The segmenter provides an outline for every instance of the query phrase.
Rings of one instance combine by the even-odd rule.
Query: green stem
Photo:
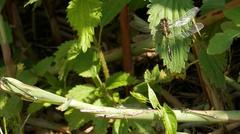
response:
[[[101,44],[100,46],[101,42],[101,36],[103,27],[101,25],[100,29],[99,36],[98,40],[96,44],[99,54],[100,61],[103,69],[103,74],[104,72],[105,79],[109,78],[109,69],[108,69],[106,61],[103,53],[101,49]]]
[[[3,77],[0,82],[1,82],[0,86],[3,91],[9,92],[13,94],[16,94],[30,101],[45,103],[49,103],[62,106],[68,102],[68,107],[71,107],[77,109],[81,112],[89,113],[94,114],[98,117],[116,119],[134,119],[147,120],[151,120],[155,119],[156,115],[163,116],[159,114],[159,110],[145,109],[133,109],[125,108],[127,109],[115,108],[111,107],[97,106],[72,99],[68,99],[58,95],[48,92],[37,87],[27,85],[15,79],[8,77]],[[240,121],[240,111],[234,110],[236,111],[230,111],[210,110],[206,111],[194,110],[173,110],[176,116],[178,122],[190,122],[213,123],[222,123],[227,122]]]
[[[7,127],[7,122],[5,117],[3,117],[3,122],[4,130],[4,134],[8,134]]]

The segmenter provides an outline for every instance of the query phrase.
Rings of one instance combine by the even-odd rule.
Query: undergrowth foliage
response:
[[[52,55],[43,59],[36,64],[27,66],[18,62],[16,78],[28,84],[32,85],[36,84],[48,91],[73,99],[95,105],[113,107],[122,107],[133,106],[137,108],[152,108],[159,111],[159,115],[156,115],[155,120],[151,121],[146,121],[131,119],[119,119],[111,120],[102,118],[98,118],[91,114],[86,113],[82,113],[75,109],[69,108],[64,112],[64,116],[71,130],[75,130],[80,128],[89,123],[94,126],[94,132],[101,134],[108,133],[111,129],[113,134],[138,133],[158,133],[161,131],[155,129],[162,125],[166,134],[173,134],[177,133],[177,121],[176,116],[170,107],[165,102],[162,106],[159,101],[159,96],[164,85],[170,82],[176,77],[185,74],[190,64],[192,55],[190,49],[195,44],[200,44],[201,51],[197,60],[200,65],[200,69],[204,72],[204,76],[209,80],[212,86],[221,89],[226,89],[225,77],[224,72],[228,64],[227,57],[233,40],[239,37],[240,33],[240,16],[240,8],[236,8],[223,10],[224,15],[227,19],[221,23],[220,29],[216,32],[210,34],[211,28],[208,27],[201,36],[185,38],[181,37],[173,36],[169,40],[163,36],[159,28],[162,18],[167,18],[172,22],[181,18],[190,9],[194,7],[192,1],[188,0],[151,0],[147,1],[127,0],[70,0],[66,10],[66,18],[72,28],[77,34],[77,38],[63,42],[57,47],[57,51]],[[156,51],[163,60],[163,64],[167,67],[159,71],[159,66],[156,64],[152,70],[147,69],[143,75],[143,81],[125,72],[115,72],[103,81],[101,74],[102,64],[99,57],[101,41],[101,36],[102,29],[113,21],[116,16],[123,8],[127,3],[133,10],[147,6],[148,19],[150,32]],[[30,103],[27,109],[23,109],[23,104],[19,97],[15,96],[10,96],[0,93],[0,116],[5,120],[10,121],[14,119],[13,125],[9,125],[10,132],[16,133],[22,130],[19,112],[23,111],[29,114],[33,115],[44,108],[48,108],[52,105],[48,103]],[[217,8],[223,8],[225,0],[216,0],[212,2],[204,0],[200,15]],[[0,21],[6,33],[1,32],[0,40],[2,45],[4,40],[3,35],[5,33],[8,45],[12,43],[11,29],[8,22],[0,15]],[[25,4],[25,8],[41,3],[41,0],[30,0]],[[122,97],[120,92],[127,86],[132,88],[130,94]],[[182,27],[173,28],[171,34],[176,35],[182,32]],[[194,25],[192,21],[183,28],[188,29]],[[0,11],[3,10],[4,0],[0,2]],[[169,57],[169,46],[171,50],[171,57]],[[100,32],[96,34],[97,28]],[[83,78],[85,81],[78,81]]]

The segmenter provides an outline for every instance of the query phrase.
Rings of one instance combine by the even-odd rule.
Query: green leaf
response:
[[[235,7],[237,8],[233,8],[224,10],[224,14],[227,18],[231,20],[236,24],[240,24],[240,18],[237,16],[240,16],[240,7]]]
[[[116,119],[114,122],[113,127],[113,131],[112,129],[113,132],[111,133],[116,134],[127,134],[128,132],[128,124],[126,120]]]
[[[117,72],[119,73],[116,73],[110,76],[106,81],[106,88],[108,89],[112,89],[120,87],[125,86],[132,84],[134,84],[136,81],[137,80],[133,77],[129,75],[131,74],[121,72]]]
[[[207,55],[207,54],[203,49],[200,53],[199,58],[199,62],[202,69],[204,73],[204,74],[210,81],[215,87],[220,88],[224,88],[226,87],[225,83],[224,74],[224,63],[220,63],[225,60],[224,59],[222,59],[226,57],[221,58],[218,56]]]
[[[229,49],[232,42],[235,37],[240,35],[240,31],[232,30],[233,29],[229,29],[225,31],[223,32],[225,33],[218,33],[213,36],[210,40],[209,45],[207,51],[207,53],[211,55],[220,54],[224,52],[228,49]]]
[[[237,27],[237,25],[231,21],[226,21],[221,24],[221,28],[224,32],[230,29],[238,31],[240,31],[240,27]]]
[[[153,134],[157,133],[155,132],[153,127],[152,126],[152,121],[143,120],[145,121],[139,120],[129,120],[129,126],[132,128],[131,131],[132,134]]]
[[[165,103],[161,109],[162,113],[162,119],[165,129],[165,133],[168,134],[176,134],[177,130],[177,120],[175,115],[171,108],[166,104]]]
[[[37,74],[36,76],[31,70],[24,70],[22,73],[17,75],[17,79],[27,84],[32,85],[36,84],[38,80]]]
[[[50,71],[51,68],[53,63],[54,59],[53,57],[48,57],[44,59],[37,63],[38,64],[34,66],[33,69],[36,74],[40,76],[43,76],[46,72]]]
[[[140,93],[135,92],[131,91],[130,94],[136,99],[140,102],[143,103],[147,103],[148,102],[148,98],[143,95]]]
[[[226,0],[203,0],[202,2],[203,4],[201,8],[201,13],[204,14],[214,9],[222,9],[224,6],[226,2],[224,1]]]
[[[102,8],[102,12],[101,25],[103,26],[109,23],[124,7],[130,0],[104,0],[103,3]]]
[[[38,111],[42,108],[44,107],[42,103],[31,103],[27,109],[28,113],[30,114],[34,113]]]
[[[128,5],[129,7],[129,9],[133,10],[137,10],[137,9],[146,7],[146,5],[150,2],[147,0],[131,0]]]
[[[188,10],[193,7],[191,1],[189,0],[182,2],[183,1],[167,0],[152,0],[150,5],[148,6],[149,8],[148,13],[149,15],[148,19],[149,23],[149,27],[151,30],[151,34],[153,37],[153,41],[156,48],[156,50],[159,54],[159,55],[163,60],[164,66],[165,64],[170,71],[171,72],[176,72],[178,73],[182,71],[185,67],[185,62],[188,58],[188,54],[190,49],[191,41],[189,38],[185,38],[181,36],[184,30],[185,29],[189,29],[192,25],[192,23],[190,23],[181,27],[174,27],[170,29],[171,32],[167,39],[163,34],[161,30],[159,29],[160,25],[160,20],[164,18],[165,18],[170,21],[168,22],[173,22],[181,17],[185,15]]]
[[[101,118],[97,118],[93,120],[93,123],[95,127],[94,126],[95,130],[94,128],[95,134],[107,134],[108,124],[108,120],[106,119]]]
[[[4,97],[3,99],[4,103],[3,101],[2,106],[3,106],[1,110],[0,111],[0,115],[2,115],[8,118],[9,118],[13,117],[17,115],[21,112],[23,103],[22,102],[18,96],[14,95],[10,97],[7,101],[6,103],[5,100],[6,101]]]
[[[78,85],[76,86],[70,90],[69,91],[67,95],[66,96],[67,98],[71,98],[75,99],[79,101],[82,101],[89,102],[89,98],[91,100],[94,96],[94,91],[96,90],[95,87],[94,87],[90,85]]]
[[[91,43],[93,40],[94,31],[94,27],[95,27],[99,24],[101,15],[101,4],[102,4],[100,0],[71,0],[67,8],[67,18],[74,30],[76,30],[78,35],[79,39],[78,43],[75,49],[80,50],[80,49],[84,52],[86,52],[88,48],[90,48]]]
[[[148,85],[148,97],[151,104],[154,109],[159,108],[157,107],[161,107],[161,106],[158,100],[156,95],[152,89],[149,85],[150,84],[146,84]]]
[[[80,76],[85,77],[93,77],[97,75],[100,67],[97,67],[101,65],[99,65],[98,54],[92,49],[88,49],[88,51],[84,53],[83,52],[79,53],[79,54],[74,60],[73,67],[72,67],[74,71],[76,71]]]
[[[81,113],[79,110],[75,110],[71,109],[69,110],[64,113],[65,119],[66,119],[71,130],[74,130],[82,126],[86,123],[90,121],[92,118],[93,120],[93,116],[89,114],[85,113]]]
[[[145,82],[151,83],[149,82],[155,82],[159,80],[160,78],[160,73],[158,65],[155,65],[152,71],[151,72],[148,70],[146,70],[144,74],[144,78]]]
[[[72,41],[67,41],[63,43],[59,46],[57,51],[56,51],[54,55],[55,55],[55,62],[56,62],[55,67],[58,71],[60,81],[61,80],[66,77],[68,73],[72,68],[73,61],[72,60],[70,61],[68,60],[68,56],[70,52],[69,52],[72,46],[73,47],[76,43],[78,41],[74,40],[70,40]]]

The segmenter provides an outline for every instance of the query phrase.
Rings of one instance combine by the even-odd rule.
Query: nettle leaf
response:
[[[127,134],[128,132],[128,122],[125,120],[119,119],[117,119],[114,121],[112,133],[115,134]]]
[[[209,45],[207,49],[207,53],[211,55],[220,54],[224,52],[228,49],[229,49],[231,45],[234,38],[240,35],[240,31],[229,29],[227,30],[226,30],[222,33],[216,33],[210,40]]]
[[[95,134],[106,134],[107,132],[108,126],[108,122],[109,120],[108,119],[100,118],[95,118],[93,121],[93,123],[95,127],[93,128],[95,128],[94,131]]]
[[[76,30],[79,38],[79,40],[77,44],[74,49],[77,50],[81,50],[84,52],[86,52],[89,47],[90,49],[91,42],[93,41],[94,29],[100,22],[101,12],[101,8],[102,2],[99,0],[71,0],[67,8],[67,18],[74,30]]]
[[[135,84],[136,80],[134,77],[127,73],[121,72],[117,72],[119,73],[116,73],[112,75],[106,80],[105,85],[106,83],[106,88],[109,89],[114,89],[119,87],[126,86],[131,84]]]
[[[72,68],[73,60],[69,61],[68,58],[68,54],[72,46],[73,47],[76,43],[78,41],[74,40],[70,40],[72,41],[67,41],[63,43],[59,46],[57,51],[56,51],[54,55],[55,55],[55,60],[56,64],[55,65],[58,71],[59,79],[61,80],[65,77],[66,77],[68,73]]]
[[[71,98],[75,99],[79,101],[82,101],[89,102],[89,99],[92,99],[94,96],[94,92],[96,89],[96,88],[90,85],[78,85],[69,90],[67,95],[66,96],[67,98]]]
[[[48,57],[44,59],[37,63],[38,64],[34,66],[33,69],[36,74],[40,76],[43,76],[46,72],[50,71],[51,68],[53,63],[54,59],[53,57]]]
[[[176,134],[177,132],[177,120],[175,115],[171,108],[166,104],[164,103],[163,107],[161,107],[162,115],[162,119],[165,129],[165,133],[168,134]]]
[[[102,12],[101,25],[103,26],[109,23],[123,8],[130,0],[104,0],[102,6]]]
[[[221,57],[219,60],[219,56],[213,55],[215,56],[209,55],[207,55],[207,54],[203,49],[200,53],[199,58],[199,62],[202,69],[204,73],[204,74],[210,81],[215,87],[220,88],[224,88],[226,87],[225,83],[224,74],[224,67],[223,63],[221,63],[223,59]]]
[[[190,23],[185,25],[181,27],[175,27],[170,29],[171,32],[168,38],[164,37],[160,28],[160,20],[164,18],[169,19],[169,23],[173,22],[177,20],[181,17],[185,15],[185,14],[189,9],[193,7],[191,4],[192,2],[188,0],[183,3],[182,1],[168,0],[162,0],[156,1],[158,0],[152,0],[148,11],[149,16],[148,21],[150,22],[149,25],[150,30],[151,28],[151,33],[153,37],[153,41],[155,45],[156,49],[156,50],[159,54],[159,55],[163,60],[164,66],[165,64],[170,71],[171,72],[176,72],[178,73],[182,71],[185,66],[185,62],[188,58],[188,54],[190,49],[191,41],[189,38],[184,38],[182,35],[184,29],[188,29],[193,25]]]
[[[237,8],[233,8],[224,10],[224,14],[226,17],[227,18],[231,20],[236,24],[240,24],[240,18],[236,16],[240,16],[240,7],[235,7]]]
[[[90,48],[87,52],[83,53],[84,52],[79,53],[79,55],[74,59],[73,70],[77,72],[80,76],[85,77],[93,77],[97,75],[99,70],[100,66],[98,58],[98,54],[94,50]]]
[[[71,109],[69,110],[64,113],[65,119],[66,119],[71,130],[74,130],[82,126],[86,123],[93,119],[94,117],[92,115],[85,113],[83,113],[78,110]]]
[[[154,109],[156,109],[160,107],[161,107],[161,106],[158,100],[156,95],[153,90],[149,85],[150,84],[146,84],[148,85],[148,97],[151,104]]]
[[[202,1],[203,5],[201,7],[201,13],[204,14],[214,9],[222,9],[224,6],[226,2],[224,1],[226,0],[204,0]]]

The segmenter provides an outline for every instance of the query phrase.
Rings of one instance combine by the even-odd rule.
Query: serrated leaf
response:
[[[97,118],[93,120],[93,123],[95,127],[94,126],[95,130],[94,128],[95,134],[106,134],[107,133],[108,125],[108,120],[107,119]]]
[[[177,130],[177,120],[175,115],[171,108],[166,104],[164,103],[163,107],[161,108],[162,114],[162,119],[165,129],[165,133],[168,134],[176,134]]]
[[[53,63],[54,59],[53,57],[48,57],[46,58],[45,58],[39,62],[38,61],[37,65],[34,66],[33,69],[36,74],[40,76],[43,76],[45,73],[49,71]]]
[[[93,40],[94,31],[94,27],[95,27],[99,24],[101,15],[101,4],[102,4],[100,0],[71,0],[67,8],[67,18],[74,30],[76,30],[79,38],[79,41],[75,49],[80,49],[84,52],[86,52],[89,47],[90,49],[91,43]]]
[[[95,87],[94,87],[90,85],[78,85],[68,91],[68,94],[66,96],[67,98],[71,98],[75,99],[79,101],[82,101],[89,102],[89,98],[90,99],[94,97],[94,93],[92,93],[96,90]]]
[[[227,18],[231,20],[236,24],[240,24],[240,18],[236,16],[240,16],[240,7],[235,7],[237,8],[233,8],[224,10],[224,14]]]
[[[159,28],[161,19],[165,18],[169,20],[169,23],[173,22],[181,17],[192,7],[191,5],[191,1],[189,0],[183,3],[181,1],[167,0],[155,1],[157,0],[152,0],[148,11],[149,16],[148,21],[150,22],[149,25],[150,30],[151,28],[151,33],[153,37],[154,44],[159,55],[163,60],[164,66],[165,64],[170,71],[171,72],[176,72],[178,73],[182,71],[185,66],[185,62],[188,58],[188,53],[190,49],[191,40],[188,38],[184,38],[178,35],[182,35],[183,29],[189,29],[192,24],[188,24],[182,27],[177,27],[171,28],[171,32],[168,38],[164,37],[162,33],[162,32]],[[169,51],[170,49],[171,53]]]
[[[227,30],[223,32],[225,33],[218,33],[213,36],[210,40],[209,45],[207,49],[207,53],[211,55],[220,54],[224,52],[228,49],[229,49],[232,42],[235,37],[240,35],[240,31],[232,30],[233,29],[229,29]]]
[[[126,120],[118,119],[117,119],[114,121],[113,128],[112,132],[113,131],[112,133],[115,134],[127,134],[128,132],[128,124]]]
[[[199,58],[199,62],[201,67],[203,71],[205,76],[210,80],[211,84],[215,85],[215,87],[220,88],[225,88],[226,84],[225,86],[224,71],[224,67],[221,62],[222,62],[222,59],[218,59],[218,57],[216,56],[207,55],[207,54],[203,49],[200,53]]]
[[[148,85],[148,97],[151,104],[154,109],[156,109],[160,107],[161,107],[161,106],[158,100],[156,95],[152,89],[149,85],[150,84],[146,84]]]
[[[222,9],[224,6],[226,2],[224,1],[226,0],[203,0],[202,2],[203,4],[201,8],[202,12],[200,13],[204,14],[214,9]]]
[[[96,52],[92,49],[88,49],[88,51],[84,53],[82,52],[74,59],[73,70],[77,72],[80,76],[85,77],[93,77],[97,75],[99,70],[99,65],[98,56]]]
[[[86,113],[82,113],[78,110],[75,110],[71,109],[69,110],[64,113],[65,119],[66,119],[71,130],[74,130],[82,126],[86,123],[90,121],[93,117],[92,115]]]
[[[103,26],[107,24],[116,16],[117,16],[117,15],[130,0],[105,0],[104,2],[103,0],[102,8],[102,12],[101,25]]]
[[[137,80],[133,77],[129,75],[131,74],[121,72],[117,72],[119,73],[116,73],[112,75],[107,79],[105,85],[106,83],[106,88],[108,89],[112,89],[120,87],[125,86],[132,84],[134,84],[136,81]]]

